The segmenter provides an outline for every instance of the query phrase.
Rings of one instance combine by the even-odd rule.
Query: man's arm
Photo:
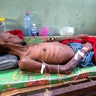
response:
[[[61,73],[64,73],[62,72],[66,73],[70,73],[79,63],[84,57],[86,53],[92,50],[92,46],[91,43],[87,43],[85,44],[84,44],[81,50],[78,50],[78,51],[73,57],[70,61],[61,67]]]
[[[39,72],[43,71],[41,72],[54,73],[63,73],[67,74],[71,72],[79,63],[83,57],[84,57],[87,52],[92,50],[92,45],[89,43],[85,43],[87,44],[84,44],[82,49],[77,52],[71,60],[67,63],[63,65],[56,64],[58,65],[51,64],[47,64],[43,62],[42,63],[35,60],[30,59],[32,58],[26,57],[22,58],[18,63],[19,67],[24,70],[34,72],[36,72],[36,70],[39,70]]]
[[[49,42],[58,41],[62,41],[68,39],[81,39],[85,36],[89,36],[86,34],[80,34],[76,36],[65,36],[61,37],[63,36],[59,37],[57,36],[56,38],[55,36],[50,38],[48,38],[50,39],[46,41]],[[96,36],[95,35],[95,37],[96,37]]]

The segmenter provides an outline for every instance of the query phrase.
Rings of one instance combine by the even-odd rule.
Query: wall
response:
[[[95,34],[96,32],[96,0],[0,0],[0,17],[4,17],[8,19],[6,20],[7,30],[14,29],[22,29],[23,19],[25,12],[28,11],[30,12],[30,15],[33,20],[33,22],[35,22],[40,26],[46,26],[59,29],[66,26],[73,26],[75,29],[75,34],[83,33],[90,34]]]

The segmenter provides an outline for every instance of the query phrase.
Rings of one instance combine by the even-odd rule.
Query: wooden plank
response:
[[[69,94],[71,94],[71,96],[77,96],[77,95],[75,95],[75,94],[78,94],[78,96],[92,96],[92,94],[96,94],[95,90],[96,90],[96,80],[87,81],[88,82],[80,83],[80,84],[70,84],[68,86],[58,86],[58,87],[54,87],[54,88],[49,89],[50,90],[49,93],[52,92],[52,96],[57,96],[58,95],[59,96],[60,95],[60,96],[69,96],[69,95],[64,95],[65,94],[69,93]],[[28,93],[22,93],[22,94],[20,94],[20,96],[44,96],[44,94],[46,93],[45,89],[42,89],[42,90],[36,90],[36,91],[28,92]],[[72,92],[74,93],[74,95],[72,95]],[[88,91],[88,89],[91,89]],[[63,94],[63,95],[60,95],[60,94]],[[80,90],[82,91],[80,92]],[[84,90],[86,90],[85,92]],[[82,94],[84,94],[82,95]],[[93,88],[93,89],[92,89]],[[92,89],[92,90],[91,90]],[[83,90],[83,91],[82,90]]]

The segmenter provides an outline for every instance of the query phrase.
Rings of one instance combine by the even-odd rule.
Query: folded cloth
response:
[[[91,43],[93,47],[94,56],[93,57],[93,62],[96,63],[96,37],[85,36],[81,38],[84,38],[81,40],[69,39],[67,39],[61,42],[62,44],[66,44],[71,42],[75,42],[83,44],[87,42]]]
[[[9,30],[11,31],[7,31],[10,33],[19,37],[20,37],[20,39],[24,40],[24,36],[22,31],[20,30]]]
[[[81,67],[92,66],[96,65],[93,63],[93,58],[94,52],[92,51],[88,52],[87,52],[84,57],[80,62],[79,65]],[[68,43],[69,46],[70,44],[70,46],[74,51],[75,53],[82,48],[82,44],[80,43],[72,42],[74,43]]]
[[[93,46],[94,56],[93,59],[95,64],[96,62],[96,37],[92,37],[86,36],[82,38],[84,39],[88,42],[90,42]]]
[[[18,66],[18,57],[10,54],[6,54],[2,56],[0,56],[0,70],[9,69],[10,68],[14,68]]]

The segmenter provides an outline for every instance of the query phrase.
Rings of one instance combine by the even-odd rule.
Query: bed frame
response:
[[[20,88],[8,91],[2,92],[1,91],[0,96],[6,96],[6,94],[9,96],[46,96],[43,94],[47,94],[48,96],[48,92],[49,93],[53,94],[49,96],[71,96],[69,95],[74,96],[96,96],[96,75],[95,71],[93,72],[94,74],[93,78],[91,75],[91,77],[87,77],[86,73],[85,76],[86,74],[85,78],[83,78],[76,80],[73,82],[66,83],[64,82],[56,84],[43,85],[31,87],[24,88]],[[40,41],[40,42],[44,41],[48,39],[46,36],[45,38],[42,39],[44,40],[40,39],[34,40],[33,43]],[[28,43],[30,43],[33,41],[29,39],[30,38],[25,38]],[[32,38],[35,39],[37,38]]]
[[[38,86],[32,87],[22,88],[14,90],[4,92],[0,93],[0,96],[6,96],[6,94],[9,96],[46,96],[43,94],[48,94],[48,92],[52,92],[50,93],[53,94],[48,96],[96,96],[96,78],[94,77],[92,78],[88,78],[81,80],[79,80],[73,83],[67,84],[62,84],[64,83],[50,85],[48,86],[49,85]]]

